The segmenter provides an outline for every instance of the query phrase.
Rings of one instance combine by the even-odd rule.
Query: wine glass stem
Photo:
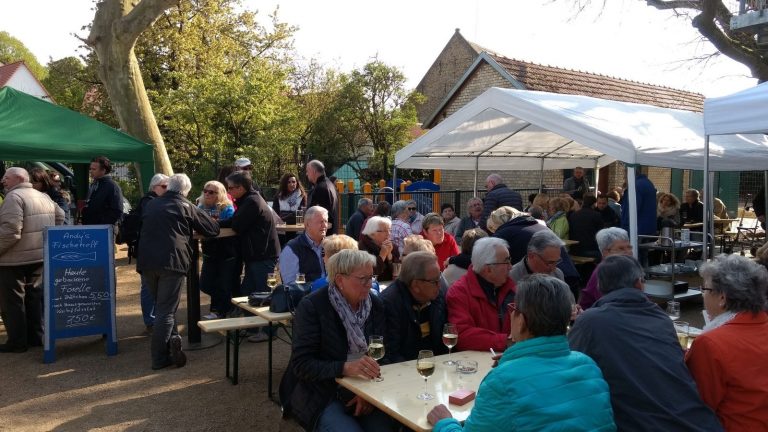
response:
[[[449,362],[453,362],[452,361],[451,355],[452,347],[449,347]]]
[[[428,378],[425,377],[425,389],[424,394],[427,395],[428,393],[427,386],[427,382]]]

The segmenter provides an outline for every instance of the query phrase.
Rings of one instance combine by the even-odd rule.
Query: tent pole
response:
[[[704,162],[703,188],[704,203],[703,201],[702,242],[702,260],[706,262],[709,257],[708,250],[708,234],[710,233],[709,208],[711,206],[712,200],[709,164],[709,135],[705,135],[705,144],[704,153],[705,157]]]
[[[764,203],[768,201],[765,201],[765,198],[768,197],[768,171],[764,171],[764,180],[763,184],[764,190]],[[737,209],[737,214],[738,212],[738,207]]]
[[[539,193],[543,192],[544,172],[544,163],[545,159],[543,158],[541,159],[540,170],[540,174],[539,189]]]
[[[478,180],[479,160],[479,154],[476,158],[475,162],[474,181],[474,197],[478,197]]]
[[[396,193],[398,188],[397,179],[397,166],[393,164],[393,175],[392,180],[393,188],[392,186],[393,192],[393,199],[392,203],[396,202],[397,200]]]
[[[594,171],[594,187],[595,189],[594,194],[596,198],[599,194],[599,185],[598,187],[599,181],[599,172],[600,168],[598,160],[595,160]]]
[[[630,236],[634,257],[639,259],[638,250],[637,210],[636,172],[635,164],[627,164],[627,177],[628,191],[624,191],[630,195],[627,197],[626,204],[630,206],[629,219]]]

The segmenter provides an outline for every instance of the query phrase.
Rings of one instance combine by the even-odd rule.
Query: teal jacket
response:
[[[474,407],[463,428],[455,419],[443,419],[436,424],[433,430],[438,432],[469,431],[490,431],[494,432],[513,431],[615,431],[609,389],[600,370],[591,358],[579,352],[571,351],[565,335],[534,338],[516,343],[505,351],[498,364],[483,380],[479,388]]]

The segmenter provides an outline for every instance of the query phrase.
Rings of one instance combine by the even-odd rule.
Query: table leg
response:
[[[273,355],[272,348],[273,350],[273,339],[272,341],[273,333],[273,326],[272,321],[269,322],[268,345],[268,396],[270,400],[275,401],[273,397],[272,388],[273,384],[272,379]]]
[[[226,378],[230,378],[230,346],[233,342],[233,332],[238,330],[232,331],[234,330],[228,330],[227,333],[226,349],[226,353],[225,360],[226,360],[225,373]]]
[[[238,384],[239,366],[239,352],[240,340],[239,329],[233,333],[235,337],[233,341],[234,345],[233,364],[233,378],[232,382],[234,386]]]
[[[199,261],[200,257],[198,240],[192,239],[190,242],[192,249],[192,257],[189,271],[187,277],[187,315],[188,319],[187,328],[188,344],[199,344],[201,341],[201,331],[197,324],[200,319],[200,295],[199,278],[200,270]]]

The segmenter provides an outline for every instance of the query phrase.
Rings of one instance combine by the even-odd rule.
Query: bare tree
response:
[[[134,50],[135,43],[142,32],[152,25],[164,11],[182,0],[102,0],[96,6],[96,11],[89,36],[84,42],[95,51],[99,60],[98,74],[105,87],[121,127],[126,132],[154,146],[155,162],[155,172],[171,175],[173,171],[162,136],[157,125],[146,91]]]

